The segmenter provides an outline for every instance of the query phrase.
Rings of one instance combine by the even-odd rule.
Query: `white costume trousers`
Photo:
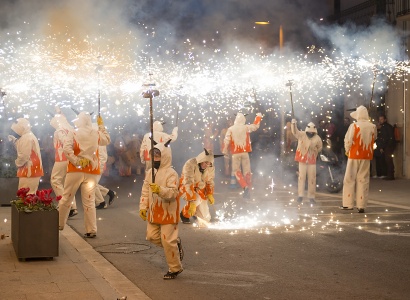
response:
[[[28,188],[30,189],[28,193],[29,194],[35,194],[38,188],[40,179],[42,177],[19,177],[18,189],[23,188]]]
[[[250,174],[251,172],[250,162],[249,155],[246,151],[245,153],[241,153],[235,154],[232,155],[232,175],[235,175],[238,170],[242,172],[243,175]],[[242,166],[242,171],[241,169]]]
[[[95,200],[95,193],[97,182],[97,177],[98,175],[80,172],[73,172],[71,173],[67,173],[66,178],[64,184],[64,193],[62,198],[59,204],[59,225],[60,229],[63,229],[66,223],[71,205],[70,200],[76,193],[79,187],[81,186],[81,198],[84,211],[84,222],[86,233],[97,233],[96,215]]]
[[[62,161],[60,162],[55,162],[53,168],[52,167],[51,177],[50,182],[51,180],[51,185],[56,196],[62,196],[64,192],[64,183],[67,172],[67,169],[68,161]],[[71,209],[77,209],[75,197],[75,195],[71,201]]]
[[[96,206],[105,201],[104,198],[107,194],[109,191],[109,189],[105,187],[98,184],[101,178],[101,175],[98,175],[97,180],[97,186],[95,192],[95,202]]]
[[[147,228],[146,239],[152,243],[160,247],[164,248],[164,252],[169,269],[170,272],[177,272],[182,269],[182,265],[180,260],[179,251],[177,244],[178,232],[178,224],[156,224],[147,222]]]
[[[303,197],[304,195],[306,178],[307,176],[308,184],[308,191],[307,195],[309,199],[315,199],[316,185],[316,164],[308,164],[300,162],[299,163],[299,167],[298,188],[298,197]]]
[[[210,213],[208,204],[208,200],[203,200],[197,193],[196,195],[196,199],[194,202],[196,206],[196,210],[195,215],[196,216],[208,222],[210,222],[211,218],[211,214]]]
[[[356,208],[366,208],[367,206],[369,192],[370,174],[370,160],[354,159],[348,159],[345,174],[343,186],[343,206],[351,208],[355,207],[354,206],[354,202],[356,199]]]

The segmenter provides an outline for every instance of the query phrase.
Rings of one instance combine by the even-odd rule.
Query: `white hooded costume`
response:
[[[191,202],[195,203],[196,209],[195,215],[208,222],[211,220],[208,204],[208,197],[209,195],[213,196],[214,192],[214,180],[215,176],[214,155],[211,149],[200,153],[197,157],[189,159],[184,165],[182,171],[179,188],[179,193],[178,197],[186,201],[186,204],[182,210],[181,215],[188,220],[190,216],[188,212]],[[204,162],[209,162],[213,166],[209,166],[201,172],[199,165]]]
[[[178,127],[174,127],[171,134],[166,134],[168,133],[163,132],[163,126],[160,121],[156,121],[153,123],[153,127],[154,143],[164,143],[170,140],[173,142],[177,139],[178,135]],[[151,161],[149,153],[151,148],[151,142],[150,135],[151,137],[151,132],[144,134],[140,149],[140,158],[142,163],[146,165],[146,171],[151,167]]]
[[[233,126],[229,127],[226,133],[224,141],[224,148],[222,152],[226,155],[228,155],[228,148],[232,155],[232,175],[234,175],[242,188],[247,188],[251,186],[251,169],[249,155],[248,153],[252,151],[250,136],[250,132],[256,131],[260,127],[260,123],[262,119],[262,115],[260,113],[256,114],[253,124],[245,124],[246,120],[245,117],[242,113],[238,113],[235,119]]]
[[[299,131],[296,125],[296,120],[292,118],[291,127],[292,133],[298,141],[295,157],[295,161],[299,162],[298,191],[298,202],[301,202],[304,195],[306,176],[308,179],[308,198],[314,203],[316,188],[316,161],[318,154],[322,149],[323,145],[321,138],[318,136],[316,126],[311,121],[306,127],[305,131]],[[315,134],[311,137],[308,137],[307,133]]]
[[[180,206],[178,196],[178,174],[172,167],[172,160],[171,149],[163,143],[158,143],[153,147],[161,151],[161,159],[159,168],[154,170],[155,182],[160,188],[159,194],[153,193],[149,184],[152,183],[152,171],[150,168],[146,173],[142,188],[139,208],[147,212],[147,230],[146,239],[159,247],[163,247],[166,259],[170,272],[179,272],[182,268],[179,252],[177,244],[178,232],[179,212]]]
[[[17,168],[17,177],[19,177],[19,182],[18,189],[23,188],[30,188],[29,194],[35,194],[38,188],[40,178],[44,175],[43,170],[40,149],[37,137],[32,133],[30,124],[28,120],[24,118],[19,118],[16,123],[12,124],[11,129],[20,136],[17,140],[13,135],[9,135],[9,140],[14,143],[17,153],[17,158],[15,161]]]
[[[53,142],[55,151],[55,160],[51,174],[51,185],[56,196],[62,196],[64,191],[64,183],[67,172],[67,168],[68,162],[67,158],[63,151],[63,144],[66,137],[68,133],[73,131],[74,129],[68,122],[66,118],[63,114],[57,114],[51,119],[50,124],[55,130],[53,138]],[[71,201],[72,204],[71,209],[77,209],[75,195]]]
[[[358,209],[364,209],[367,207],[369,188],[370,162],[373,158],[373,145],[377,137],[377,129],[375,125],[370,122],[367,109],[363,106],[359,106],[356,111],[355,111],[350,114],[353,119],[358,120],[350,125],[344,139],[345,150],[348,158],[344,180],[343,191],[343,207],[351,210],[354,206],[354,202],[356,199],[356,205]]]
[[[59,205],[59,226],[61,231],[66,223],[71,205],[70,200],[81,185],[81,195],[84,212],[84,218],[86,234],[96,234],[97,230],[95,200],[95,191],[97,183],[97,177],[100,173],[99,151],[98,150],[99,145],[103,146],[110,143],[110,137],[103,124],[99,125],[97,130],[93,129],[90,114],[82,111],[74,121],[76,128],[73,132],[68,133],[63,145],[64,153],[69,161],[67,169],[67,173],[64,185],[64,193]],[[87,159],[90,163],[84,167],[81,167],[80,162],[82,159]]]

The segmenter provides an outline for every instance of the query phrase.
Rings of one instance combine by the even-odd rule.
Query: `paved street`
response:
[[[152,299],[335,299],[407,299],[410,292],[408,277],[410,270],[410,258],[408,254],[410,247],[410,206],[407,202],[408,181],[385,182],[380,179],[371,179],[373,198],[365,214],[359,214],[355,211],[340,211],[341,194],[317,193],[317,204],[312,207],[306,202],[299,207],[295,201],[296,187],[283,184],[265,176],[255,177],[254,202],[244,203],[237,189],[229,189],[229,179],[217,179],[215,210],[211,212],[220,219],[224,217],[223,222],[212,222],[208,227],[180,224],[180,233],[185,251],[184,272],[174,281],[163,281],[162,276],[167,270],[162,250],[145,241],[145,223],[138,217],[138,203],[142,177],[134,176],[129,178],[105,180],[106,185],[117,192],[118,197],[110,208],[97,211],[98,223],[98,237],[87,241],[130,280]],[[84,234],[83,215],[81,211],[77,216],[69,220],[69,224],[80,234]]]

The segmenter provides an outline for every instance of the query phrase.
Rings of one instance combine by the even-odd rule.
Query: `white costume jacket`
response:
[[[41,157],[39,144],[37,139],[35,135],[31,132],[31,127],[29,121],[23,118],[19,118],[16,123],[12,124],[11,128],[15,132],[21,137],[14,141],[17,152],[17,159],[14,161],[18,169],[17,172],[17,177],[28,177],[26,178],[35,177],[39,177],[43,176],[43,170]]]
[[[179,196],[183,198],[188,201],[192,201],[196,200],[196,194],[198,194],[203,200],[207,200],[207,195],[213,195],[214,191],[214,185],[215,169],[213,164],[214,160],[214,156],[212,151],[208,151],[208,156],[205,152],[201,152],[198,156],[187,161],[184,165],[182,170],[182,174],[180,179]],[[203,173],[201,173],[199,168],[199,164],[206,161],[212,163],[212,166],[205,169]]]
[[[171,149],[169,147],[165,147],[163,143],[161,143],[154,146],[161,151],[161,161],[159,169],[154,169],[155,175],[155,183],[160,186],[160,190],[159,194],[152,193],[149,184],[152,183],[152,170],[150,169],[146,172],[141,194],[140,203],[140,210],[144,209],[147,210],[147,218],[148,222],[158,224],[177,224],[179,221],[179,212],[180,208],[179,201],[177,198],[178,192],[178,173],[171,167],[172,163]]]
[[[82,111],[74,122],[77,128],[73,132],[69,132],[64,142],[63,149],[66,156],[69,161],[67,172],[81,172],[93,174],[100,174],[100,167],[98,146],[104,146],[110,144],[110,137],[104,125],[100,125],[97,130],[93,129],[90,115]],[[82,169],[79,165],[79,161],[81,158],[85,158],[89,160],[90,164]],[[98,135],[94,133],[98,131]]]
[[[171,134],[166,134],[168,133],[163,132],[163,127],[160,121],[155,121],[153,124],[153,129],[154,141],[157,143],[164,143],[170,140],[173,142],[177,139],[178,135],[178,126],[173,129]],[[151,134],[150,132],[146,134],[145,134],[142,141],[140,149],[140,157],[142,162],[145,161],[149,161],[150,157],[149,152],[151,148],[151,140],[150,138]]]
[[[318,135],[316,129],[313,129],[314,125],[313,123],[309,123],[305,131],[299,131],[296,125],[296,120],[292,120],[291,127],[292,134],[297,138],[298,142],[295,157],[295,161],[296,161],[308,164],[316,164],[316,160],[319,152],[322,150],[323,144],[320,137]],[[316,133],[311,139],[306,135],[306,131],[310,130],[310,126],[312,126],[312,132]]]
[[[252,152],[251,142],[250,137],[250,133],[257,130],[260,126],[262,118],[261,114],[257,114],[253,124],[245,124],[246,120],[244,115],[242,113],[238,113],[235,119],[233,126],[229,127],[226,133],[224,141],[224,148],[222,152],[227,155],[229,149],[232,154],[243,153],[248,152]]]

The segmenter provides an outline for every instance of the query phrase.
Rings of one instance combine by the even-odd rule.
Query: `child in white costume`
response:
[[[62,196],[64,191],[64,183],[67,172],[68,161],[63,151],[63,146],[64,140],[69,132],[73,131],[74,129],[68,122],[65,116],[60,113],[56,113],[49,123],[55,130],[53,138],[53,142],[55,151],[55,161],[52,169],[51,176],[51,185],[56,196]],[[69,217],[77,215],[77,209],[75,195],[71,201],[71,207]]]
[[[308,198],[311,204],[315,204],[316,180],[316,162],[318,154],[322,149],[323,145],[321,138],[317,134],[316,126],[311,121],[306,127],[305,131],[299,131],[296,125],[296,120],[292,118],[291,125],[291,130],[293,135],[298,139],[298,143],[294,160],[299,162],[298,191],[298,197],[297,202],[301,203],[303,200],[306,178],[308,179]]]
[[[165,144],[161,143],[156,144],[151,154],[154,159],[154,167],[146,172],[142,188],[140,202],[140,217],[147,222],[147,228],[146,239],[156,245],[163,248],[168,266],[168,272],[164,275],[163,279],[175,279],[183,270],[181,262],[183,258],[183,252],[180,238],[178,237],[179,207],[179,199],[177,198],[178,190],[178,174],[172,167],[172,157],[170,147],[167,147],[170,141]],[[154,183],[152,180],[152,172],[154,172]]]
[[[17,152],[17,157],[15,161],[17,168],[17,176],[19,179],[18,189],[23,188],[29,188],[29,194],[35,194],[38,188],[40,178],[44,175],[43,170],[40,149],[37,137],[32,133],[30,124],[28,120],[24,118],[19,118],[16,123],[12,124],[11,129],[20,137],[18,138],[12,135],[8,136],[9,141],[13,142]]]
[[[249,190],[251,186],[252,176],[249,155],[248,153],[252,152],[250,133],[257,130],[260,126],[260,123],[262,119],[262,113],[257,113],[253,124],[245,124],[246,120],[244,115],[242,113],[238,113],[235,119],[233,126],[229,127],[226,133],[224,141],[224,147],[223,151],[224,155],[228,156],[228,148],[232,156],[232,172],[243,189],[243,197],[247,199],[250,198],[250,192]]]
[[[190,223],[189,217],[196,216],[208,222],[211,220],[211,215],[209,211],[208,202],[213,205],[215,200],[213,196],[214,192],[214,185],[215,169],[213,164],[214,160],[214,155],[212,151],[204,149],[198,156],[190,159],[184,164],[180,181],[178,197],[186,201],[186,204],[180,214],[182,222],[188,224]]]

